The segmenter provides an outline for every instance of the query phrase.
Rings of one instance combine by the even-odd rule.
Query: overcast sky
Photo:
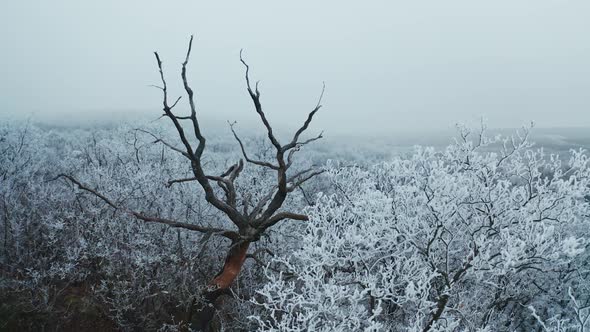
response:
[[[298,124],[314,106],[324,80],[326,84],[324,106],[314,127],[336,132],[383,132],[446,128],[457,122],[473,122],[483,116],[495,127],[515,127],[534,119],[539,127],[562,126],[590,126],[590,1],[529,0],[337,1],[223,1],[37,0],[4,1],[0,10],[0,114],[32,114],[41,118],[99,118],[121,113],[138,112],[156,117],[160,114],[161,102],[159,91],[147,85],[159,83],[152,51],[160,51],[173,96],[182,94],[179,71],[190,34],[196,34],[189,71],[190,80],[197,93],[199,111],[207,121],[219,123],[229,120],[247,121],[256,118],[246,91],[238,55],[241,48],[252,68],[252,79],[261,81],[262,100],[271,121],[288,126]]]

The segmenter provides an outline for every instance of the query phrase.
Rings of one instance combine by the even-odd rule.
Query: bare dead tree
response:
[[[181,96],[169,105],[168,88],[159,54],[154,51],[161,80],[161,86],[155,86],[163,92],[163,117],[168,117],[173,124],[183,147],[179,149],[157,137],[156,141],[183,155],[191,165],[193,177],[168,181],[168,187],[175,183],[196,181],[204,191],[206,201],[224,214],[234,225],[229,229],[210,228],[166,219],[153,217],[117,205],[111,200],[97,191],[83,184],[71,176],[63,174],[59,176],[68,180],[81,189],[93,194],[115,209],[124,211],[139,220],[167,225],[207,234],[225,237],[231,241],[223,267],[211,280],[207,289],[202,295],[205,300],[205,305],[197,305],[196,299],[193,300],[183,325],[186,329],[194,318],[199,328],[206,329],[214,313],[213,305],[221,294],[225,294],[239,274],[246,259],[249,245],[258,240],[267,229],[286,219],[306,221],[308,217],[303,214],[280,210],[290,193],[312,178],[322,173],[322,170],[311,168],[289,175],[294,156],[301,147],[322,138],[322,134],[305,140],[300,139],[321,107],[321,101],[325,88],[324,84],[318,101],[302,125],[294,134],[291,140],[285,144],[281,144],[275,135],[262,107],[258,82],[252,87],[249,74],[250,67],[243,58],[240,50],[240,61],[244,65],[247,90],[257,113],[266,130],[268,139],[276,151],[274,162],[251,159],[247,153],[244,145],[234,129],[234,124],[229,125],[247,163],[266,168],[276,172],[276,182],[258,202],[250,202],[252,195],[243,195],[240,200],[235,186],[235,181],[243,170],[245,162],[241,159],[220,175],[207,175],[203,168],[202,157],[207,141],[201,130],[194,99],[194,93],[187,80],[187,68],[192,48],[193,36],[191,36],[186,56],[181,69],[181,77],[190,108],[190,116],[179,116],[173,113],[173,109],[180,102]],[[187,131],[192,133],[198,142],[196,146],[191,145]],[[212,184],[216,184],[223,193],[223,197],[219,197]],[[188,130],[182,123],[188,123]]]

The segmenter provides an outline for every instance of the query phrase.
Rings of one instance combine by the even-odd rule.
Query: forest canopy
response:
[[[535,147],[530,138],[532,125],[505,135],[489,135],[485,123],[475,130],[459,124],[453,143],[439,148],[416,146],[409,152],[376,154],[372,151],[360,151],[335,159],[313,146],[322,142],[323,133],[307,133],[321,106],[324,89],[293,132],[277,134],[264,109],[258,83],[251,79],[250,67],[240,53],[248,98],[263,129],[259,136],[241,136],[235,122],[230,122],[225,135],[208,131],[198,115],[195,94],[186,73],[192,49],[192,36],[179,74],[186,99],[172,97],[163,60],[155,51],[163,111],[158,121],[103,129],[76,130],[42,127],[30,122],[9,121],[0,126],[0,205],[2,250],[0,276],[0,330],[210,331],[587,331],[590,327],[590,160],[582,148],[560,155]]]
[[[529,127],[504,137],[489,137],[483,127],[473,130],[460,126],[454,143],[443,149],[421,147],[380,161],[356,159],[327,160],[321,149],[307,148],[300,152],[307,156],[292,167],[302,170],[320,164],[325,173],[291,193],[285,207],[306,214],[310,220],[279,223],[249,248],[242,271],[219,304],[212,325],[223,330],[326,331],[457,331],[547,330],[554,331],[587,331],[589,308],[589,169],[587,153],[578,150],[558,157],[529,142]],[[69,130],[44,128],[28,123],[9,121],[0,127],[0,197],[2,254],[1,319],[4,329],[59,327],[73,329],[96,326],[109,330],[178,330],[192,298],[198,297],[225,260],[225,249],[232,243],[225,238],[162,224],[142,222],[124,210],[115,208],[57,175],[68,174],[131,210],[212,228],[227,228],[229,221],[190,183],[169,184],[170,180],[191,176],[183,156],[154,141],[154,136],[129,126],[100,130]],[[204,166],[207,171],[229,167],[242,154],[229,128],[225,135],[211,136]],[[257,196],[275,180],[272,169],[245,166],[235,186]],[[275,156],[265,137],[247,135],[243,140],[254,159],[271,160]],[[152,122],[141,129],[174,140],[174,132]]]

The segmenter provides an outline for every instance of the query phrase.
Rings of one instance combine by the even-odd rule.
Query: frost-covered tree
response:
[[[187,327],[194,321],[196,328],[206,329],[215,313],[214,304],[221,294],[226,294],[244,265],[250,245],[259,240],[266,230],[287,219],[304,221],[309,219],[306,215],[285,210],[284,205],[288,195],[307,181],[323,171],[312,168],[296,171],[292,170],[295,154],[305,145],[321,138],[322,134],[302,141],[301,136],[308,127],[316,113],[320,108],[321,97],[303,124],[286,144],[280,143],[264,113],[261,103],[257,82],[254,88],[250,85],[249,67],[240,54],[240,59],[245,68],[245,75],[247,90],[259,117],[266,130],[268,139],[274,150],[274,160],[262,160],[252,159],[247,153],[244,145],[231,124],[231,130],[242,151],[243,158],[225,170],[214,175],[205,170],[204,154],[207,141],[201,129],[197,114],[193,91],[188,82],[186,72],[192,47],[193,38],[191,36],[185,60],[182,65],[181,77],[190,108],[190,114],[186,116],[176,115],[173,110],[181,98],[177,98],[173,103],[168,102],[168,89],[160,57],[156,51],[155,55],[161,79],[161,86],[157,86],[163,93],[163,117],[167,117],[173,124],[180,141],[181,148],[153,134],[157,141],[184,157],[184,164],[189,166],[192,173],[190,177],[169,180],[169,186],[179,183],[197,182],[204,193],[205,200],[222,214],[232,224],[220,223],[221,227],[204,226],[192,221],[185,222],[156,216],[147,212],[137,211],[121,205],[103,193],[94,189],[68,174],[61,174],[60,177],[67,179],[81,189],[94,195],[115,210],[122,210],[139,220],[150,223],[157,223],[201,233],[211,236],[219,236],[229,240],[225,262],[220,272],[211,279],[199,298],[194,297],[183,325]],[[249,164],[274,171],[276,180],[263,188],[257,187],[239,186],[238,179],[244,168],[244,160]]]
[[[326,173],[334,188],[334,192],[320,194],[316,205],[306,208],[309,219],[298,249],[291,254],[274,258],[265,271],[268,281],[251,301],[260,309],[249,317],[259,331],[526,331],[534,330],[587,331],[590,303],[590,257],[587,250],[590,236],[589,202],[590,166],[588,157],[581,151],[572,151],[569,161],[533,148],[526,128],[513,137],[488,138],[483,130],[474,136],[465,127],[459,127],[459,139],[442,151],[418,147],[412,155],[368,167],[329,165]]]

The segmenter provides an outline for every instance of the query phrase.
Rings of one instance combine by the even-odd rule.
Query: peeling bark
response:
[[[240,241],[232,244],[226,258],[222,269],[210,282],[210,288],[202,293],[203,302],[197,306],[196,299],[193,299],[188,311],[186,322],[183,326],[182,330],[187,331],[189,326],[199,329],[201,331],[209,331],[211,322],[216,312],[215,305],[221,295],[228,293],[230,287],[239,274],[246,259],[250,242],[246,241]],[[193,313],[196,314],[193,320]]]
[[[226,258],[222,271],[212,280],[211,285],[219,289],[227,289],[231,285],[238,275],[245,261],[248,248],[249,248],[250,242],[239,242],[232,245]]]

